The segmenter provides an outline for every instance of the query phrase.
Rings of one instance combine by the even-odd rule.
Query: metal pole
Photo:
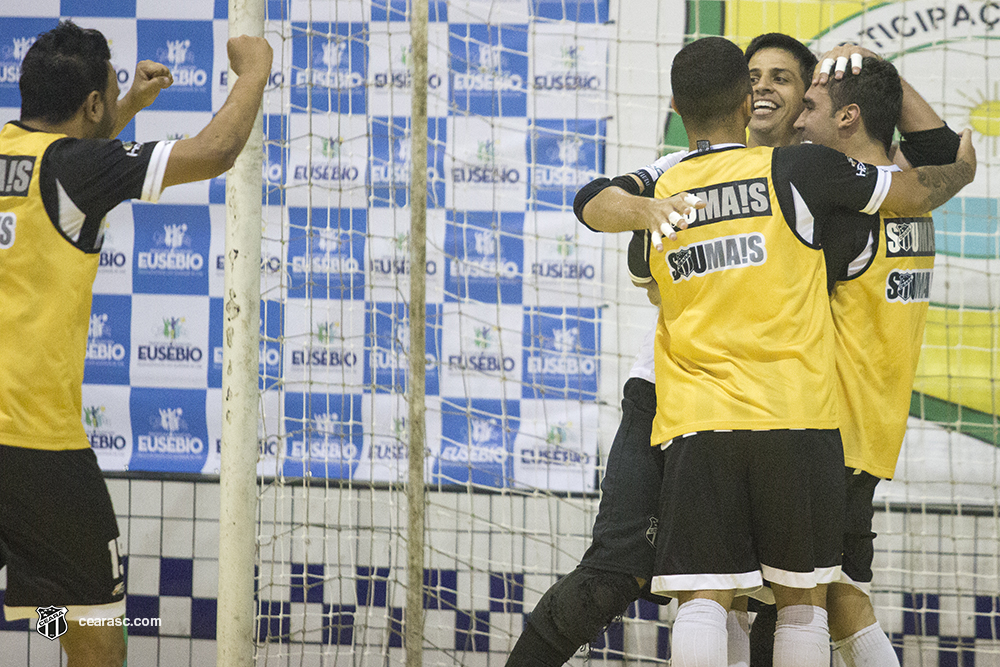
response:
[[[408,402],[409,461],[407,490],[408,508],[408,540],[407,549],[408,583],[405,626],[406,663],[410,667],[421,667],[423,643],[423,592],[425,505],[424,467],[425,455],[426,247],[427,153],[427,40],[428,0],[412,0],[410,21],[413,63],[411,110],[411,175],[409,198],[411,218],[410,241],[410,289],[409,310],[410,332]]]
[[[220,476],[219,579],[217,622],[217,664],[221,667],[253,667],[255,649],[254,568],[256,557],[255,523],[257,498],[256,485],[256,465],[258,457],[258,404],[260,261],[262,206],[262,111],[259,111],[249,141],[227,176],[226,191],[227,220],[226,225],[223,364],[222,442]],[[229,0],[229,35],[263,36],[265,13],[264,0]],[[236,78],[230,69],[230,87]]]

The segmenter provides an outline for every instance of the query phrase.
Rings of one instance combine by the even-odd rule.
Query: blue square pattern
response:
[[[522,339],[524,378],[522,398],[559,398],[592,401],[597,399],[599,369],[600,331],[599,322],[600,310],[592,308],[541,307],[525,309]]]
[[[94,294],[92,304],[84,370],[84,382],[88,384],[127,385],[131,382],[129,369],[131,342],[131,297],[127,295],[114,295]]]
[[[528,60],[528,24],[481,25],[477,24],[450,24],[449,28],[450,92],[450,105],[456,112],[491,117],[523,117],[527,115]]]
[[[424,609],[452,610],[457,609],[457,570],[425,570],[423,578],[424,583],[423,604]]]
[[[442,431],[451,435],[441,443],[440,451],[433,464],[432,472],[434,483],[453,484],[473,483],[499,488],[508,487],[513,476],[512,465],[513,445],[520,427],[520,402],[512,400],[470,399],[464,398],[446,398],[442,400]]]
[[[405,393],[408,387],[410,326],[409,321],[409,310],[407,304],[395,302],[366,302],[365,331],[364,382],[366,386],[374,386],[374,392],[380,394]],[[439,373],[442,345],[441,304],[427,304],[425,310],[425,394],[432,396],[439,395]]]
[[[621,660],[624,658],[624,625],[620,621],[614,622],[607,626],[589,646],[589,655],[590,659]]]
[[[975,638],[940,636],[939,641],[939,667],[975,667]]]
[[[572,210],[575,197],[579,189],[604,173],[606,120],[554,119],[539,119],[531,122],[527,142],[529,162],[529,207],[538,210]]]
[[[135,226],[133,261],[133,292],[150,294],[193,295],[208,295],[208,278],[210,267],[209,251],[211,240],[211,225],[208,205],[178,205],[133,203],[132,208]]]
[[[19,85],[21,64],[27,51],[34,42],[38,34],[56,27],[58,18],[32,18],[4,17],[0,24],[0,107],[20,108],[21,104]]]
[[[344,114],[366,114],[366,82],[368,63],[367,25],[362,23],[314,23],[292,23],[292,69],[290,98],[292,112],[328,112]]]
[[[160,601],[159,596],[133,595],[126,595],[126,616],[130,619],[147,618],[145,619],[160,618]],[[154,625],[134,625],[129,627],[129,634],[139,636],[159,636],[159,627]]]
[[[940,597],[935,594],[923,594],[903,593],[903,633],[909,635],[939,635],[940,619]]]
[[[137,20],[136,25],[139,60],[151,60],[165,64],[172,70],[174,82],[170,87],[160,92],[156,100],[148,109],[155,110],[184,111],[212,111],[212,89],[214,58],[214,44],[213,21]]]
[[[518,304],[522,303],[524,264],[524,212],[469,211],[465,212],[448,210],[446,214],[445,249],[446,258],[445,301],[458,302],[468,299],[481,302]]]
[[[489,631],[490,611],[474,611],[470,613],[458,611],[456,615],[455,640],[455,651],[485,653],[489,651]]]
[[[216,638],[217,616],[217,599],[193,598],[191,601],[191,637],[197,639],[210,639],[214,640]]]
[[[353,642],[354,619],[356,611],[356,607],[352,605],[331,605],[323,604],[322,642],[326,644],[350,646]]]
[[[30,619],[24,619],[13,621],[7,621],[3,616],[3,608],[5,597],[5,590],[0,589],[0,631],[24,631],[26,632],[30,630]]]
[[[313,564],[291,563],[291,602],[304,603],[323,603],[324,564]]]
[[[304,394],[288,392],[285,396],[286,427],[288,435],[284,468],[284,475],[299,477],[309,475],[327,478],[351,479],[356,472],[363,443],[361,408],[362,398],[360,394]]]
[[[670,628],[661,625],[657,630],[657,658],[661,660],[669,660],[671,657]]]
[[[92,0],[60,0],[60,15],[64,17],[105,17],[136,18],[137,0],[103,0],[99,3]]]
[[[368,177],[369,191],[373,207],[378,208],[407,206],[412,164],[410,157],[410,142],[411,126],[409,117],[373,117],[371,126]],[[427,208],[440,208],[445,206],[445,170],[444,166],[446,150],[447,118],[429,118],[427,133]]]
[[[404,608],[394,607],[389,610],[390,625],[389,626],[390,633],[389,638],[389,648],[400,648],[404,646],[404,639],[405,635],[404,626]]]
[[[364,300],[364,275],[362,268],[365,257],[365,245],[367,229],[367,211],[363,209],[335,209],[315,208],[311,209],[290,207],[288,213],[290,228],[287,247],[288,283],[288,298],[339,299]]]
[[[135,441],[129,464],[129,470],[147,470],[200,473],[204,467],[208,452],[208,437],[206,415],[206,390],[180,389],[166,389],[135,387],[130,392],[130,413],[133,437]]]
[[[363,567],[357,567],[357,575],[356,592],[358,605],[386,608],[388,593],[388,579],[391,570],[387,567]]]
[[[164,596],[191,597],[193,582],[193,559],[175,558],[160,558],[160,572],[159,595]]]
[[[981,639],[995,640],[1000,639],[1000,597],[980,596],[976,596],[975,603],[975,616],[976,638]]]
[[[291,615],[291,602],[259,601],[257,612],[257,640],[261,643],[267,642],[286,643],[290,637]]]
[[[529,11],[534,19],[545,19],[555,21],[570,21],[584,23],[606,23],[609,19],[609,0],[530,0],[530,6]]]
[[[523,613],[524,609],[524,573],[490,573],[489,580],[490,612]]]
[[[284,206],[286,191],[286,176],[288,161],[288,116],[279,114],[264,114],[264,150],[267,162],[263,169],[262,188],[262,204],[266,206]],[[222,174],[209,181],[209,204],[226,204],[226,175]]]
[[[280,21],[287,20],[289,16],[290,4],[290,0],[267,0],[266,7],[266,20],[273,21]],[[228,16],[228,0],[215,0],[214,11],[214,19],[226,19]]]

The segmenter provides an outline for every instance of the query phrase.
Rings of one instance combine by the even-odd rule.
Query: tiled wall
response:
[[[407,513],[402,491],[294,487],[264,492],[262,500],[260,592],[262,619],[257,635],[263,643],[258,665],[383,665],[404,663],[402,636],[406,589],[405,544],[398,538]],[[429,496],[424,634],[426,665],[502,666],[529,610],[558,574],[571,570],[586,547],[597,501],[592,499],[537,497],[440,492]],[[905,666],[1000,667],[1000,608],[996,517],[877,512],[876,602],[884,629],[891,635]],[[161,627],[130,629],[129,664],[133,667],[207,667],[215,664],[219,486],[214,483],[109,478],[127,556],[128,618],[160,617]],[[674,610],[643,603],[632,607],[624,623],[613,626],[591,650],[590,661],[618,663],[622,650],[661,662],[669,656],[669,621]],[[58,646],[29,629],[27,621],[0,623],[0,665],[60,665]],[[0,596],[6,580],[0,573]]]

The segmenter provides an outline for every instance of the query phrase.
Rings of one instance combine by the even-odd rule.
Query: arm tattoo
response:
[[[947,201],[972,180],[974,173],[972,165],[963,161],[958,161],[952,164],[936,166],[925,166],[915,169],[919,184],[927,190],[924,200],[928,211],[935,209]]]

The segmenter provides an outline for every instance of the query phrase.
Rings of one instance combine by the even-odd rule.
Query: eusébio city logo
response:
[[[132,388],[130,400],[132,430],[135,441],[129,466],[130,470],[152,470],[164,472],[201,473],[207,458],[209,442],[206,419],[206,395],[204,390],[149,388]]]

